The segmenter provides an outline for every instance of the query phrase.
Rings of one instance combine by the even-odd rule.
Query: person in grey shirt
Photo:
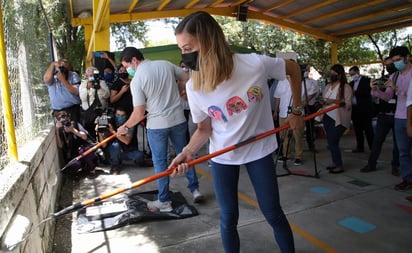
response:
[[[170,138],[176,154],[180,153],[187,143],[186,134],[187,124],[184,114],[179,91],[184,89],[185,84],[188,78],[188,74],[179,67],[170,62],[161,60],[153,61],[144,58],[143,54],[137,49],[133,47],[126,47],[122,52],[120,57],[122,65],[126,67],[129,74],[133,78],[130,84],[134,108],[131,115],[127,121],[116,130],[118,135],[126,134],[128,129],[134,126],[145,118],[145,111],[147,111],[147,133],[149,144],[151,149],[154,168],[157,174],[166,170],[168,166],[167,162],[168,144]],[[173,210],[169,192],[169,177],[164,177],[157,180],[158,190],[158,200],[148,202],[147,206],[151,211],[169,212]],[[202,200],[204,196],[198,191],[199,183],[193,166],[189,171],[185,174],[189,182],[188,187],[193,195],[194,202],[198,202]]]

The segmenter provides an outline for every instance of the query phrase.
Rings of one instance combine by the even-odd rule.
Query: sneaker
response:
[[[193,202],[196,203],[202,202],[204,200],[204,196],[202,195],[198,189],[197,189],[195,190],[194,190],[192,194],[193,194]]]
[[[150,211],[155,212],[170,212],[173,210],[172,206],[172,202],[170,201],[161,202],[158,200],[154,200],[156,201],[151,201],[147,202],[147,206]]]
[[[286,157],[282,156],[281,155],[278,159],[278,162],[281,162],[290,161],[290,159]]]
[[[412,182],[408,182],[404,180],[402,182],[396,185],[395,185],[394,189],[400,191],[406,190],[412,188]]]
[[[113,166],[110,170],[110,174],[114,175],[118,175],[120,172],[120,171],[119,167]]]
[[[295,159],[294,164],[295,165],[297,166],[302,165],[302,160],[300,159]]]
[[[365,166],[364,167],[360,169],[360,172],[366,173],[374,171],[376,171],[376,167],[371,166],[367,165]]]

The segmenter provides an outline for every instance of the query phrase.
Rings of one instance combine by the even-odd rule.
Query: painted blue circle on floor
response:
[[[317,193],[326,194],[331,192],[332,191],[328,188],[322,187],[313,187],[309,189],[312,190],[310,191]]]

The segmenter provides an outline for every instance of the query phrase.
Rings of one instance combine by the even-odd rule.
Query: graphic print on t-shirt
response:
[[[231,98],[226,102],[226,108],[229,114],[229,116],[232,116],[234,112],[235,113],[237,114],[244,110],[245,110],[249,107],[248,106],[240,97],[236,96],[235,96]]]
[[[217,121],[219,121],[223,120],[223,122],[227,122],[227,119],[225,115],[221,109],[217,106],[213,106],[215,105],[208,107],[208,113],[210,117]]]
[[[261,101],[263,98],[263,93],[261,87],[255,86],[253,86],[249,88],[247,92],[248,101],[252,103],[256,103]]]

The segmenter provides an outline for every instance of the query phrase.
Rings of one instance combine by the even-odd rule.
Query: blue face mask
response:
[[[128,67],[127,70],[128,74],[132,77],[136,76],[135,75],[136,70],[135,70],[130,67]]]
[[[406,65],[407,64],[403,61],[405,60],[399,60],[395,62],[394,63],[395,68],[399,71],[403,71],[401,70],[405,69]]]
[[[113,73],[104,73],[104,77],[106,81],[111,81],[113,78]]]
[[[126,118],[127,117],[123,116],[116,115],[115,118],[116,122],[118,125],[122,125],[126,120]]]

